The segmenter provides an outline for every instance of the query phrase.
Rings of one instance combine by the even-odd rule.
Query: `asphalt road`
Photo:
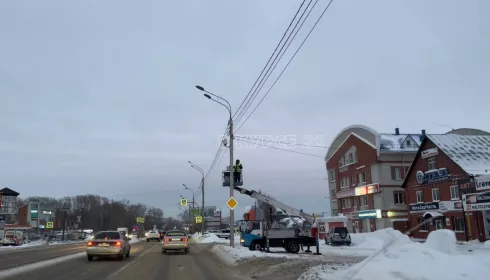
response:
[[[94,280],[110,279],[125,280],[151,280],[155,279],[176,280],[227,280],[235,278],[230,276],[228,268],[217,261],[212,253],[209,251],[210,245],[202,244],[191,244],[189,254],[177,253],[162,254],[161,249],[161,244],[154,242],[139,242],[131,245],[131,257],[122,261],[114,260],[96,260],[89,262],[85,256],[63,262],[57,265],[42,268],[7,278],[3,280],[13,280],[26,279],[33,280],[37,279],[42,280],[48,279],[53,280],[83,280],[87,279]]]
[[[85,251],[85,243],[79,243],[77,244],[69,244],[44,246],[36,246],[32,248],[22,248],[8,249],[4,251],[0,251],[0,270],[2,270],[15,267],[59,257],[75,253]]]

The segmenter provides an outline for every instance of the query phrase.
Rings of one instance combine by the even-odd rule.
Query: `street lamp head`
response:
[[[205,97],[209,99],[211,99],[211,96],[208,94],[204,94]]]
[[[187,162],[190,164],[192,164],[192,162],[190,161]]]
[[[201,86],[199,85],[194,86],[199,90],[201,91],[205,91],[205,89]]]
[[[182,186],[186,187],[185,183],[184,185],[183,183]]]

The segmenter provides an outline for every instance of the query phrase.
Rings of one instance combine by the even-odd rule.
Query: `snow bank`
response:
[[[211,233],[201,236],[201,238],[196,242],[201,243],[229,243],[229,241],[228,239],[220,238],[216,235],[212,233]],[[239,239],[238,237],[238,241],[239,243]],[[236,237],[235,240],[236,242]]]
[[[380,279],[429,280],[448,280],[479,279],[483,275],[490,275],[490,251],[485,253],[486,257],[479,255],[465,255],[458,252],[456,245],[456,238],[454,232],[447,230],[440,230],[429,233],[426,243],[406,242],[407,240],[403,237],[392,239],[393,245],[386,247],[367,259],[347,269],[339,271],[332,269],[325,265],[306,272],[298,279],[307,280],[318,279],[341,280],[349,279],[364,280]],[[394,238],[397,234],[386,232],[384,233],[378,233],[378,236],[384,236],[384,238]]]

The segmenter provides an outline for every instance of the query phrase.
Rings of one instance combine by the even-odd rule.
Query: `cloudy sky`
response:
[[[22,196],[38,195],[55,196],[95,193],[116,199],[123,198],[160,207],[169,215],[176,215],[179,195],[190,196],[180,184],[197,187],[201,175],[189,166],[188,159],[208,171],[216,153],[227,119],[227,110],[202,96],[193,86],[200,83],[207,89],[228,99],[236,111],[271,54],[301,2],[297,0],[202,1],[58,0],[33,1],[1,1],[0,6],[0,185],[19,191]],[[340,130],[352,124],[364,124],[383,132],[391,132],[398,126],[402,132],[445,132],[451,128],[470,127],[490,130],[488,107],[490,82],[490,34],[489,1],[411,0],[336,0],[332,5],[288,69],[264,101],[236,134],[307,144],[328,145]],[[262,190],[285,202],[309,212],[328,211],[326,172],[323,159],[326,150],[321,148],[297,148],[293,150],[318,156],[308,156],[237,142],[236,156],[244,163],[245,185],[251,189]],[[252,110],[295,50],[328,2],[321,0],[248,112]],[[220,186],[220,170],[226,166],[226,155],[207,183],[206,203],[223,209],[229,191]],[[237,193],[239,215],[251,200]]]

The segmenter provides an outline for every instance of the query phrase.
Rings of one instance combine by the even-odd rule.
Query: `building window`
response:
[[[349,153],[349,163],[354,163],[353,153]]]
[[[360,173],[358,175],[359,180],[359,184],[365,184],[366,182],[366,177],[364,172]]]
[[[368,204],[368,199],[367,195],[362,195],[364,196],[360,196],[360,206],[367,206]]]
[[[394,192],[394,203],[397,204],[405,204],[404,199],[404,193],[402,192]]]
[[[344,177],[343,179],[342,177],[341,184],[341,188],[348,188],[349,186],[349,177]]]
[[[411,142],[408,138],[406,141],[406,145],[407,147],[411,147]]]
[[[455,186],[450,186],[451,198],[451,200],[459,200],[459,189],[457,185],[453,185]]]
[[[331,190],[331,200],[336,200],[336,191],[335,190]]]
[[[436,169],[436,164],[435,157],[431,157],[433,158],[429,158],[428,161],[428,170],[432,170]]]
[[[416,194],[417,199],[417,203],[422,203],[424,202],[423,195],[423,191],[417,191]]]
[[[338,210],[336,209],[332,209],[332,216],[336,216],[338,214]]]
[[[394,180],[402,180],[401,169],[400,167],[395,167],[394,170],[392,178]]]
[[[342,208],[343,209],[345,209],[347,204],[347,199],[343,199],[341,200]]]
[[[454,220],[453,220],[455,231],[464,232],[465,230],[463,217],[454,217]]]
[[[335,179],[335,173],[334,171],[330,171],[329,174],[330,183],[331,182],[335,182],[336,177]]]
[[[424,223],[424,219],[422,217],[418,217],[419,231],[427,231],[427,223]]]
[[[357,162],[358,161],[357,152],[358,151],[354,151],[354,161]]]
[[[434,188],[436,189],[432,189],[432,200],[435,201],[440,201],[440,197],[439,188]]]
[[[356,183],[356,178],[353,174],[353,176],[351,176],[351,181],[354,186]]]
[[[435,219],[437,220],[434,220],[436,229],[438,230],[439,229],[444,229],[444,227],[443,220],[439,219]]]
[[[359,201],[357,197],[353,197],[352,200],[353,198],[353,206],[356,207],[357,207],[359,203],[357,202]]]

